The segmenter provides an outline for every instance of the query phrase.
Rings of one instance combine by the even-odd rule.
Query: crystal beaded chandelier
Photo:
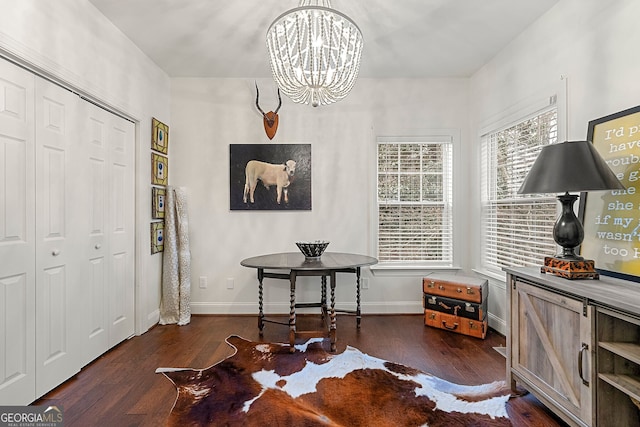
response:
[[[342,13],[332,9],[329,0],[301,0],[299,7],[289,10],[274,20],[267,32],[267,44],[273,76],[281,91],[296,103],[310,104],[314,106],[329,104],[340,100],[346,96],[353,87],[358,74],[363,43],[361,31],[351,19]]]

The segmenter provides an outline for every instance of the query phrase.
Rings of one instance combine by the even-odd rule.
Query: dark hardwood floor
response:
[[[185,326],[156,326],[143,335],[124,342],[97,359],[75,376],[34,403],[39,405],[54,404],[64,407],[65,426],[158,426],[164,424],[176,397],[175,387],[162,375],[153,373],[157,367],[182,367],[205,368],[230,355],[232,350],[225,342],[226,337],[233,334],[255,341],[288,342],[288,327],[275,324],[267,324],[262,339],[258,333],[256,316],[193,316],[190,324]],[[491,329],[485,341],[423,326],[421,315],[368,315],[363,317],[361,331],[356,330],[354,318],[342,315],[338,319],[338,352],[343,351],[346,345],[351,345],[370,355],[414,367],[452,382],[463,384],[481,384],[505,378],[505,358],[492,348],[505,345],[505,338]],[[508,410],[514,426],[565,426],[531,395],[509,400]],[[315,323],[319,321],[317,316],[298,316],[300,328],[306,323]]]

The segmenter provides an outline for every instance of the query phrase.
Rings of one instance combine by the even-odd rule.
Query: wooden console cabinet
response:
[[[507,379],[516,393],[521,387],[529,391],[571,426],[640,426],[640,283],[600,276],[600,280],[570,280],[542,273],[536,268],[507,268],[508,317],[509,331],[507,338]]]

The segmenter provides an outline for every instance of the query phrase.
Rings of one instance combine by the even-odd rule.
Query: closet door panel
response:
[[[88,275],[86,283],[86,303],[83,309],[83,317],[85,321],[85,328],[82,332],[83,336],[83,352],[84,364],[87,364],[109,349],[109,340],[108,308],[109,304],[107,286],[109,269],[107,255],[109,251],[109,242],[106,238],[107,218],[107,194],[109,182],[107,178],[108,140],[107,140],[109,113],[102,109],[86,101],[82,101],[84,126],[81,132],[82,143],[85,147],[86,158],[84,162],[88,165],[88,173],[90,178],[87,182],[88,187],[86,192],[88,211],[89,226],[85,231],[86,250],[83,256],[83,262],[87,267]]]
[[[109,254],[110,270],[109,291],[110,347],[133,335],[135,330],[134,315],[135,290],[134,271],[134,241],[135,236],[134,223],[135,214],[134,199],[134,172],[135,124],[118,117],[112,115],[108,134],[109,140],[109,166],[110,186],[108,204],[110,208],[109,235]]]
[[[0,362],[0,405],[22,405],[32,402],[35,398],[35,225],[35,198],[34,161],[35,145],[33,116],[34,112],[34,75],[5,61],[0,61]]]
[[[87,282],[90,293],[87,306],[90,310],[83,312],[88,325],[83,332],[85,364],[134,334],[135,285],[134,280],[134,174],[135,124],[82,100],[84,113],[82,137],[90,179],[86,180],[90,187],[87,191],[89,227],[86,232],[85,241],[86,252],[83,261],[90,271]]]
[[[47,325],[47,330],[45,334],[38,330],[38,347],[41,358],[38,363],[45,366],[55,363],[56,359],[66,357],[69,351],[69,344],[66,338],[67,330],[67,322],[65,310],[61,310],[60,307],[67,307],[67,302],[65,297],[67,292],[67,275],[66,266],[62,265],[58,267],[46,268],[40,278],[42,283],[38,283],[38,290],[43,294],[38,296],[42,301],[38,308],[40,317],[43,324]]]
[[[134,333],[134,221],[135,125],[82,100],[75,94],[0,59],[0,405],[27,405],[77,373],[81,367]]]
[[[80,327],[79,307],[83,304],[83,286],[80,258],[82,250],[80,237],[86,217],[82,191],[79,186],[85,179],[81,163],[81,149],[78,136],[78,118],[79,98],[72,93],[40,78],[36,78],[35,130],[36,134],[36,343],[36,393],[38,398],[76,373],[81,368]]]

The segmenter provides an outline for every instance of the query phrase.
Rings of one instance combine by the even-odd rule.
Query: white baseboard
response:
[[[191,302],[191,314],[210,315],[254,315],[258,313],[258,308],[256,303],[225,303],[203,302]],[[393,302],[366,302],[361,304],[362,314],[422,314],[424,309],[421,301],[395,301]],[[287,315],[289,312],[289,303],[268,303],[264,305],[264,314],[277,315]],[[507,328],[506,321],[488,312],[489,326],[505,336],[507,332]],[[355,310],[355,303],[336,303],[336,308],[340,308],[348,310]],[[310,308],[306,309],[299,309],[297,313],[313,313],[317,312],[318,308]]]
[[[500,318],[496,316],[491,313],[488,313],[488,321],[489,327],[493,328],[495,330],[503,335],[507,336],[507,327],[506,320]]]
[[[159,309],[157,309],[147,315],[147,330],[151,328],[153,326],[159,323],[160,316],[159,311]]]
[[[258,307],[256,303],[237,303],[191,302],[191,314],[213,315],[236,314],[234,315],[254,314],[258,314]],[[395,301],[393,302],[367,302],[361,304],[361,310],[363,314],[419,314],[423,312],[422,303],[414,301]],[[288,314],[290,308],[288,303],[265,303],[263,309],[266,314]],[[336,302],[336,309],[356,310],[353,302],[345,303]],[[299,313],[317,312],[318,308],[299,309]]]

